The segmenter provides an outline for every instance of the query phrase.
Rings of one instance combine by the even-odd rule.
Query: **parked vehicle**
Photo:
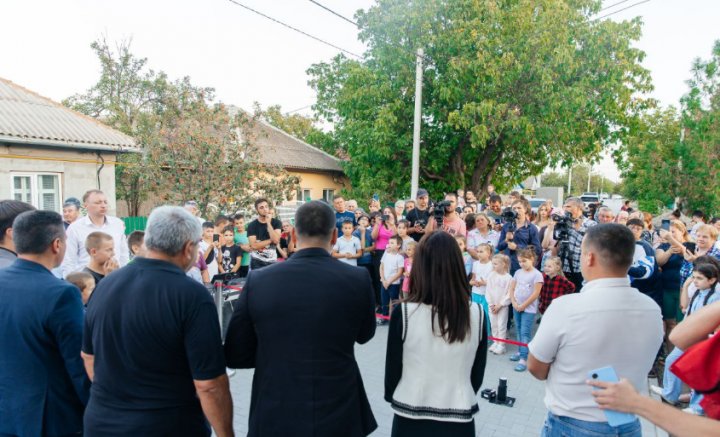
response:
[[[586,208],[587,207],[591,204],[598,203],[600,203],[600,198],[597,192],[584,192],[580,197],[584,204]]]
[[[537,213],[538,209],[539,206],[546,202],[546,198],[530,198],[529,201],[532,211]]]

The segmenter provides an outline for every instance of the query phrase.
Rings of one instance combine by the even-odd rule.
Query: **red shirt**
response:
[[[540,293],[539,312],[543,315],[553,300],[561,296],[575,292],[575,285],[565,277],[559,274],[552,278],[543,273],[544,283]]]

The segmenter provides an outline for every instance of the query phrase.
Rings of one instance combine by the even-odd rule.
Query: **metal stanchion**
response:
[[[222,281],[217,280],[214,284],[214,294],[213,292],[214,301],[218,315],[219,324],[222,332],[223,326],[223,310],[224,302],[223,289],[223,285]]]

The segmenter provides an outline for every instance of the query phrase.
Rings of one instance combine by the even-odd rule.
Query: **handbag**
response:
[[[703,398],[700,403],[707,416],[717,420],[720,419],[720,334],[716,334],[711,337],[688,348],[671,366],[670,371],[687,384],[698,393],[703,394]]]

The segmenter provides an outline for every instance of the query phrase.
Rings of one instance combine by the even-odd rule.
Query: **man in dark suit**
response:
[[[354,342],[362,344],[370,340],[375,334],[374,296],[370,277],[366,269],[351,266],[332,258],[330,253],[337,238],[334,212],[326,203],[314,201],[303,205],[297,210],[292,238],[299,250],[288,261],[250,273],[229,326],[225,346],[227,365],[232,368],[255,368],[249,419],[249,436],[343,436],[347,437],[367,435],[377,428],[354,355]]]
[[[56,278],[50,271],[62,262],[65,251],[65,233],[62,218],[58,213],[47,211],[28,211],[19,215],[13,222],[13,241],[19,258],[11,265],[0,270],[0,358],[0,436],[62,436],[82,434],[83,411],[88,399],[90,386],[80,354],[82,336],[83,306],[79,290],[73,285]]]

